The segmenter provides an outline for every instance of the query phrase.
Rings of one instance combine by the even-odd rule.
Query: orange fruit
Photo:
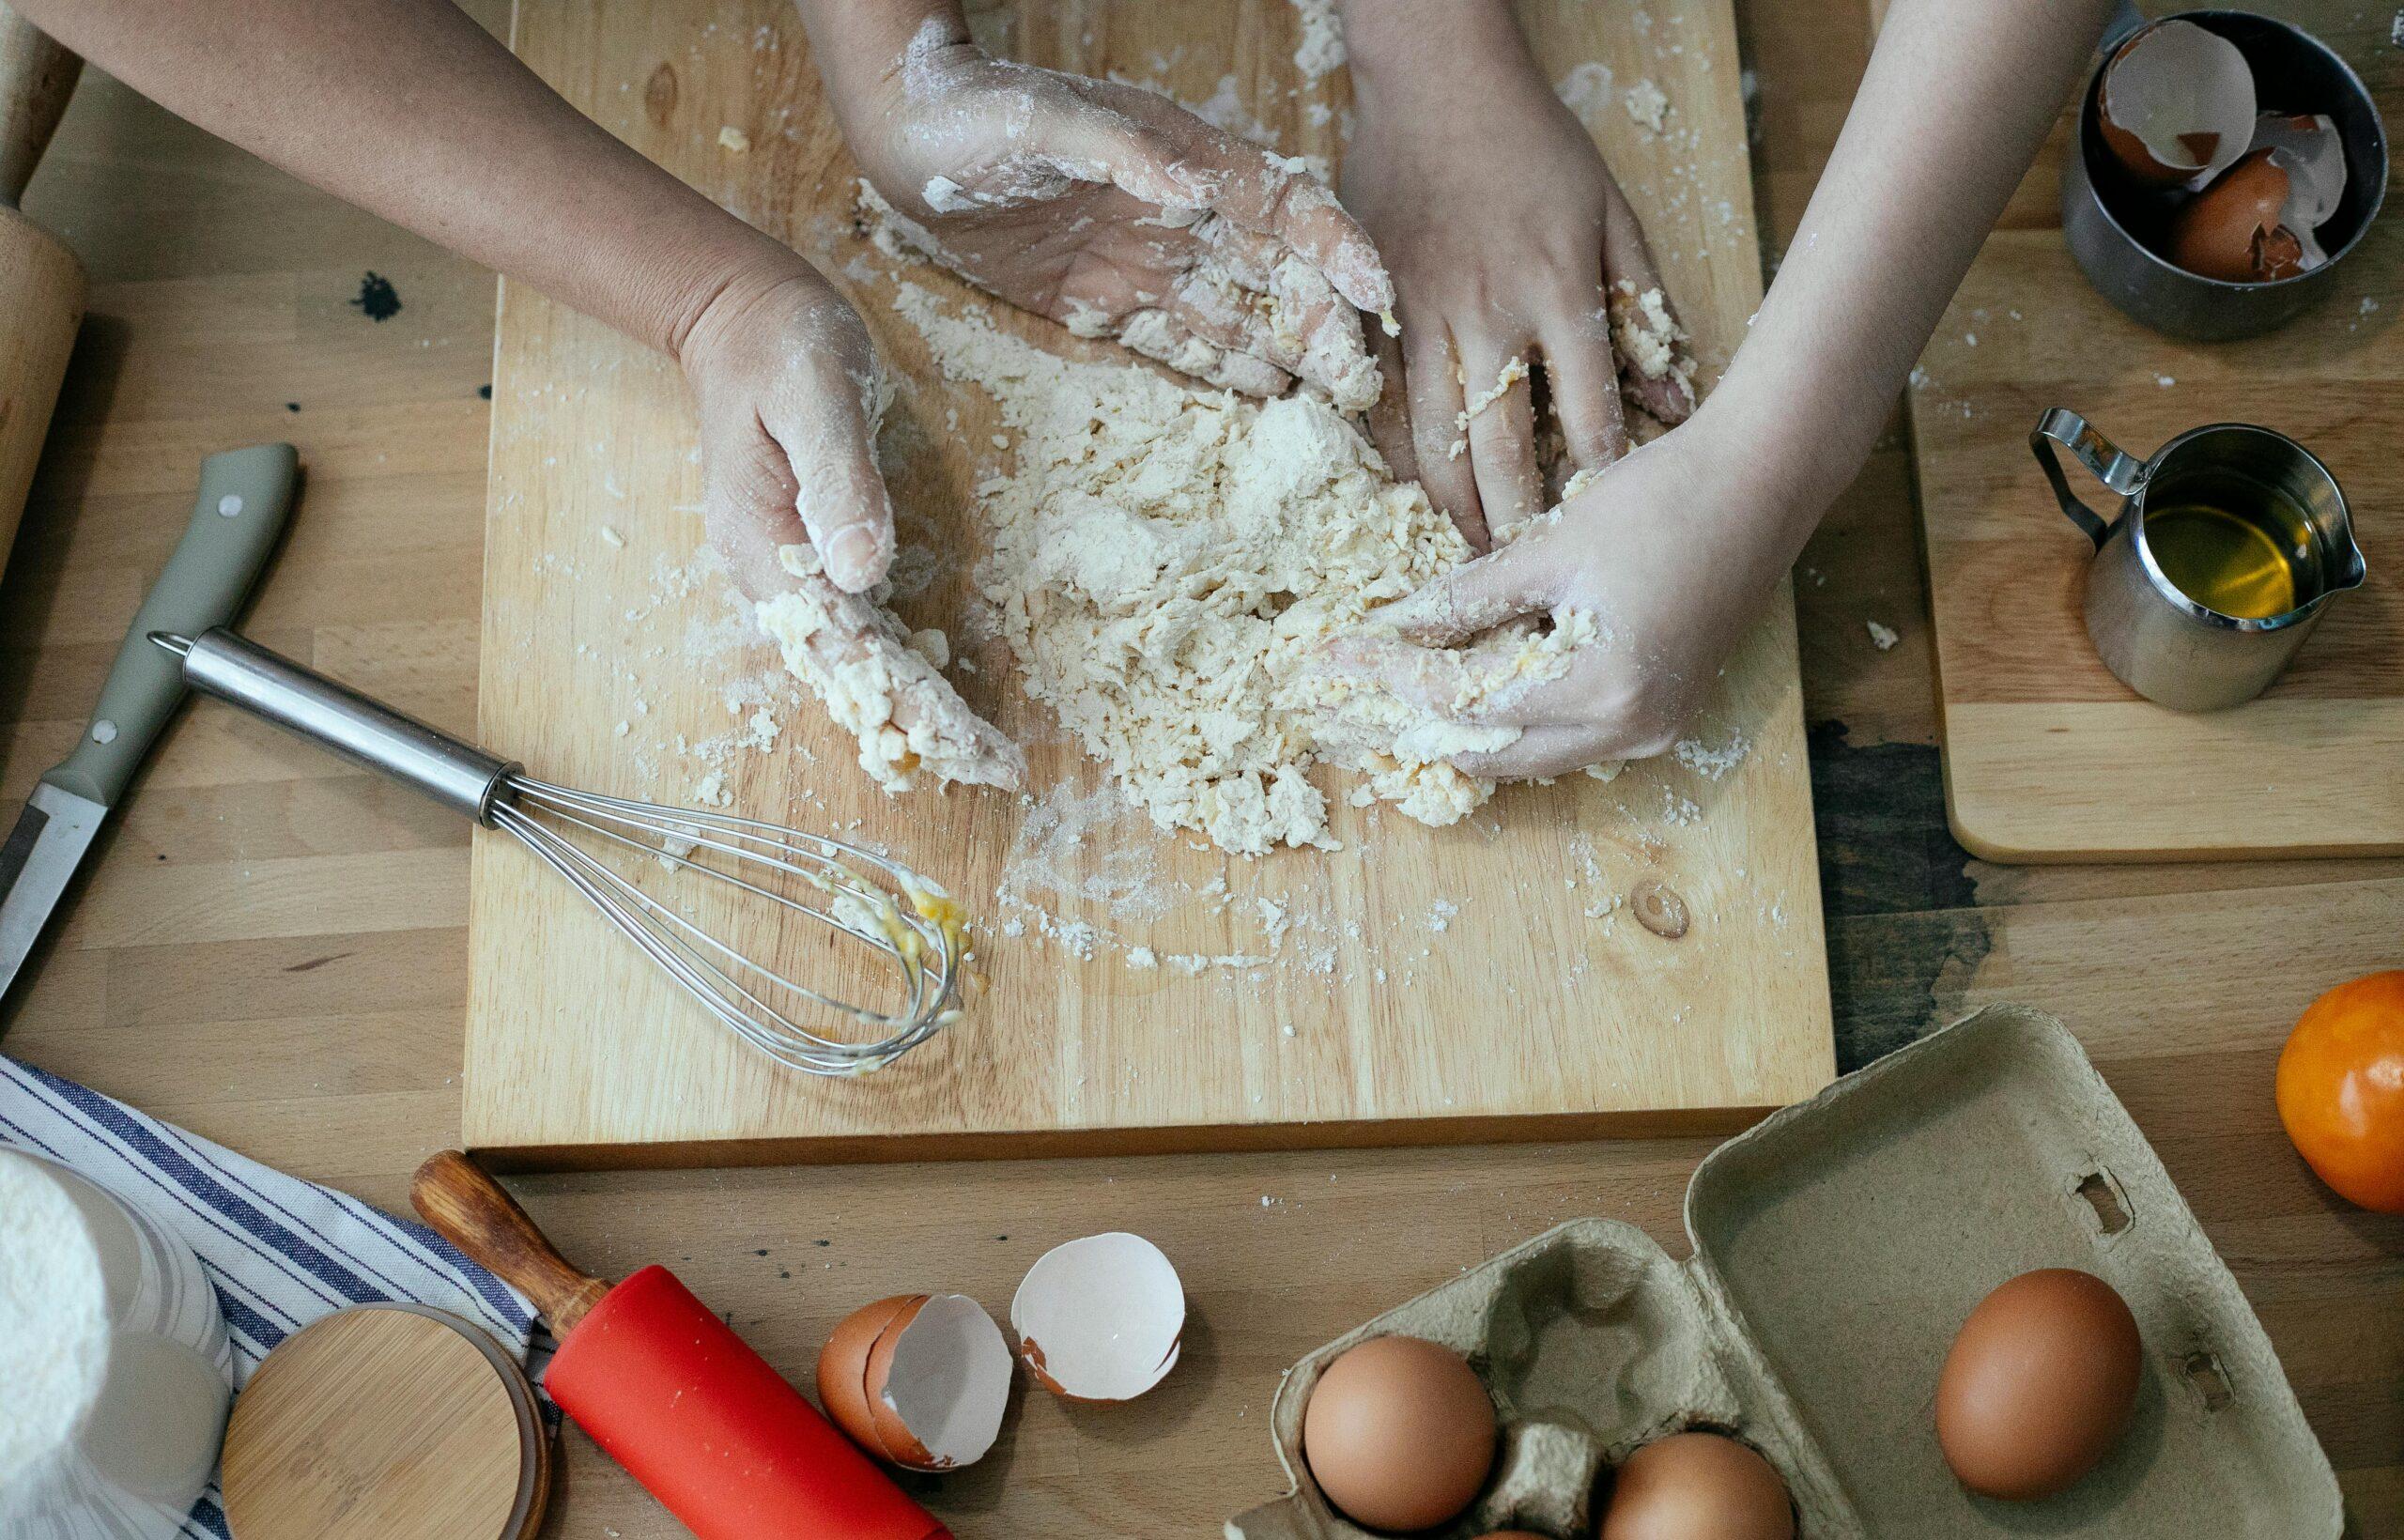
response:
[[[2280,1056],[2274,1096],[2281,1119],[2298,1151],[2331,1188],[2360,1207],[2381,1212],[2404,1213],[2404,969],[2371,974],[2336,987],[2316,1000],[2300,1018]]]

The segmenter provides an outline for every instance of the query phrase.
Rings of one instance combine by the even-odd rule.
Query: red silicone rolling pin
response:
[[[950,1540],[945,1527],[919,1507],[663,1267],[647,1267],[612,1287],[567,1264],[494,1178],[456,1151],[430,1157],[412,1178],[411,1201],[430,1226],[532,1299],[560,1342],[544,1383],[558,1405],[701,1540]]]

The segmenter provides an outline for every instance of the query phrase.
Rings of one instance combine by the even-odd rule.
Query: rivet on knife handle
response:
[[[298,468],[296,450],[279,442],[214,454],[203,463],[199,496],[184,535],[138,611],[100,697],[100,704],[74,754],[41,778],[64,791],[107,807],[115,805],[185,691],[179,664],[146,639],[153,630],[196,636],[231,621],[260,574],[288,517]]]
[[[565,1261],[517,1204],[495,1179],[460,1151],[443,1150],[428,1158],[411,1178],[411,1204],[428,1224],[475,1261],[527,1295],[557,1337],[564,1339],[609,1289],[609,1284],[588,1276]]]

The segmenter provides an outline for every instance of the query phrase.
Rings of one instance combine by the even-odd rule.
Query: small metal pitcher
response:
[[[2029,440],[2065,515],[2095,544],[2085,605],[2086,625],[2101,657],[2113,673],[2139,694],[2175,710],[2208,711],[2237,705],[2263,692],[2295,654],[2335,594],[2361,586],[2367,573],[2341,488],[2323,464],[2301,445],[2272,430],[2242,424],[2212,424],[2178,435],[2143,462],[2115,447],[2076,413],[2057,407],[2045,411]],[[2309,527],[2297,564],[2298,601],[2293,608],[2263,619],[2222,614],[2185,593],[2166,576],[2147,541],[2146,514],[2150,491],[2181,495],[2229,487],[2276,491],[2302,511]],[[2077,500],[2052,446],[2060,445],[2124,500],[2109,523]]]

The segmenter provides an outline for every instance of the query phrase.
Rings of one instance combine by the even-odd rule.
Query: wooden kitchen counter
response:
[[[249,630],[448,729],[472,730],[494,292],[491,277],[224,148],[92,73],[26,202],[92,269],[91,311],[0,600],[0,797],[12,808],[80,729],[139,596],[181,527],[201,457],[248,441],[293,439],[308,470],[299,517]],[[2280,1133],[2269,1091],[2278,1044],[2306,1001],[2342,978],[2404,962],[2404,861],[2003,870],[1967,859],[1945,827],[1909,459],[1892,435],[1806,553],[1797,583],[1841,1064],[1848,1069],[1985,1001],[2023,999],[2065,1018],[2143,1127],[2263,1317],[2365,1535],[2404,1535],[2404,1222],[2352,1212],[2319,1189]],[[1195,1306],[1181,1368],[1144,1403],[1113,1409],[1024,1398],[988,1462],[946,1483],[937,1505],[966,1540],[1009,1535],[1199,1534],[1281,1487],[1265,1418],[1280,1368],[1344,1328],[1563,1218],[1602,1214],[1638,1222],[1680,1253],[1679,1199],[1705,1141],[540,1178],[512,1185],[572,1256],[602,1272],[666,1261],[780,1367],[802,1378],[826,1327],[856,1303],[905,1289],[959,1288],[1001,1313],[1026,1264],[1054,1241],[1104,1226],[1142,1230],[1179,1261]],[[402,1209],[409,1170],[457,1137],[469,832],[455,817],[218,708],[173,729],[7,1018],[6,1049],[274,1164]],[[1755,167],[1772,246],[1794,227],[1868,51],[1863,0],[1754,0],[1738,8],[1760,98]],[[573,1430],[547,1534],[641,1538],[682,1532]],[[356,303],[369,271],[390,282],[401,309],[380,321]],[[2047,218],[2050,188],[2023,192],[2012,218]],[[1869,621],[1902,633],[1890,652],[1872,645]],[[498,27],[506,3],[470,4]]]

